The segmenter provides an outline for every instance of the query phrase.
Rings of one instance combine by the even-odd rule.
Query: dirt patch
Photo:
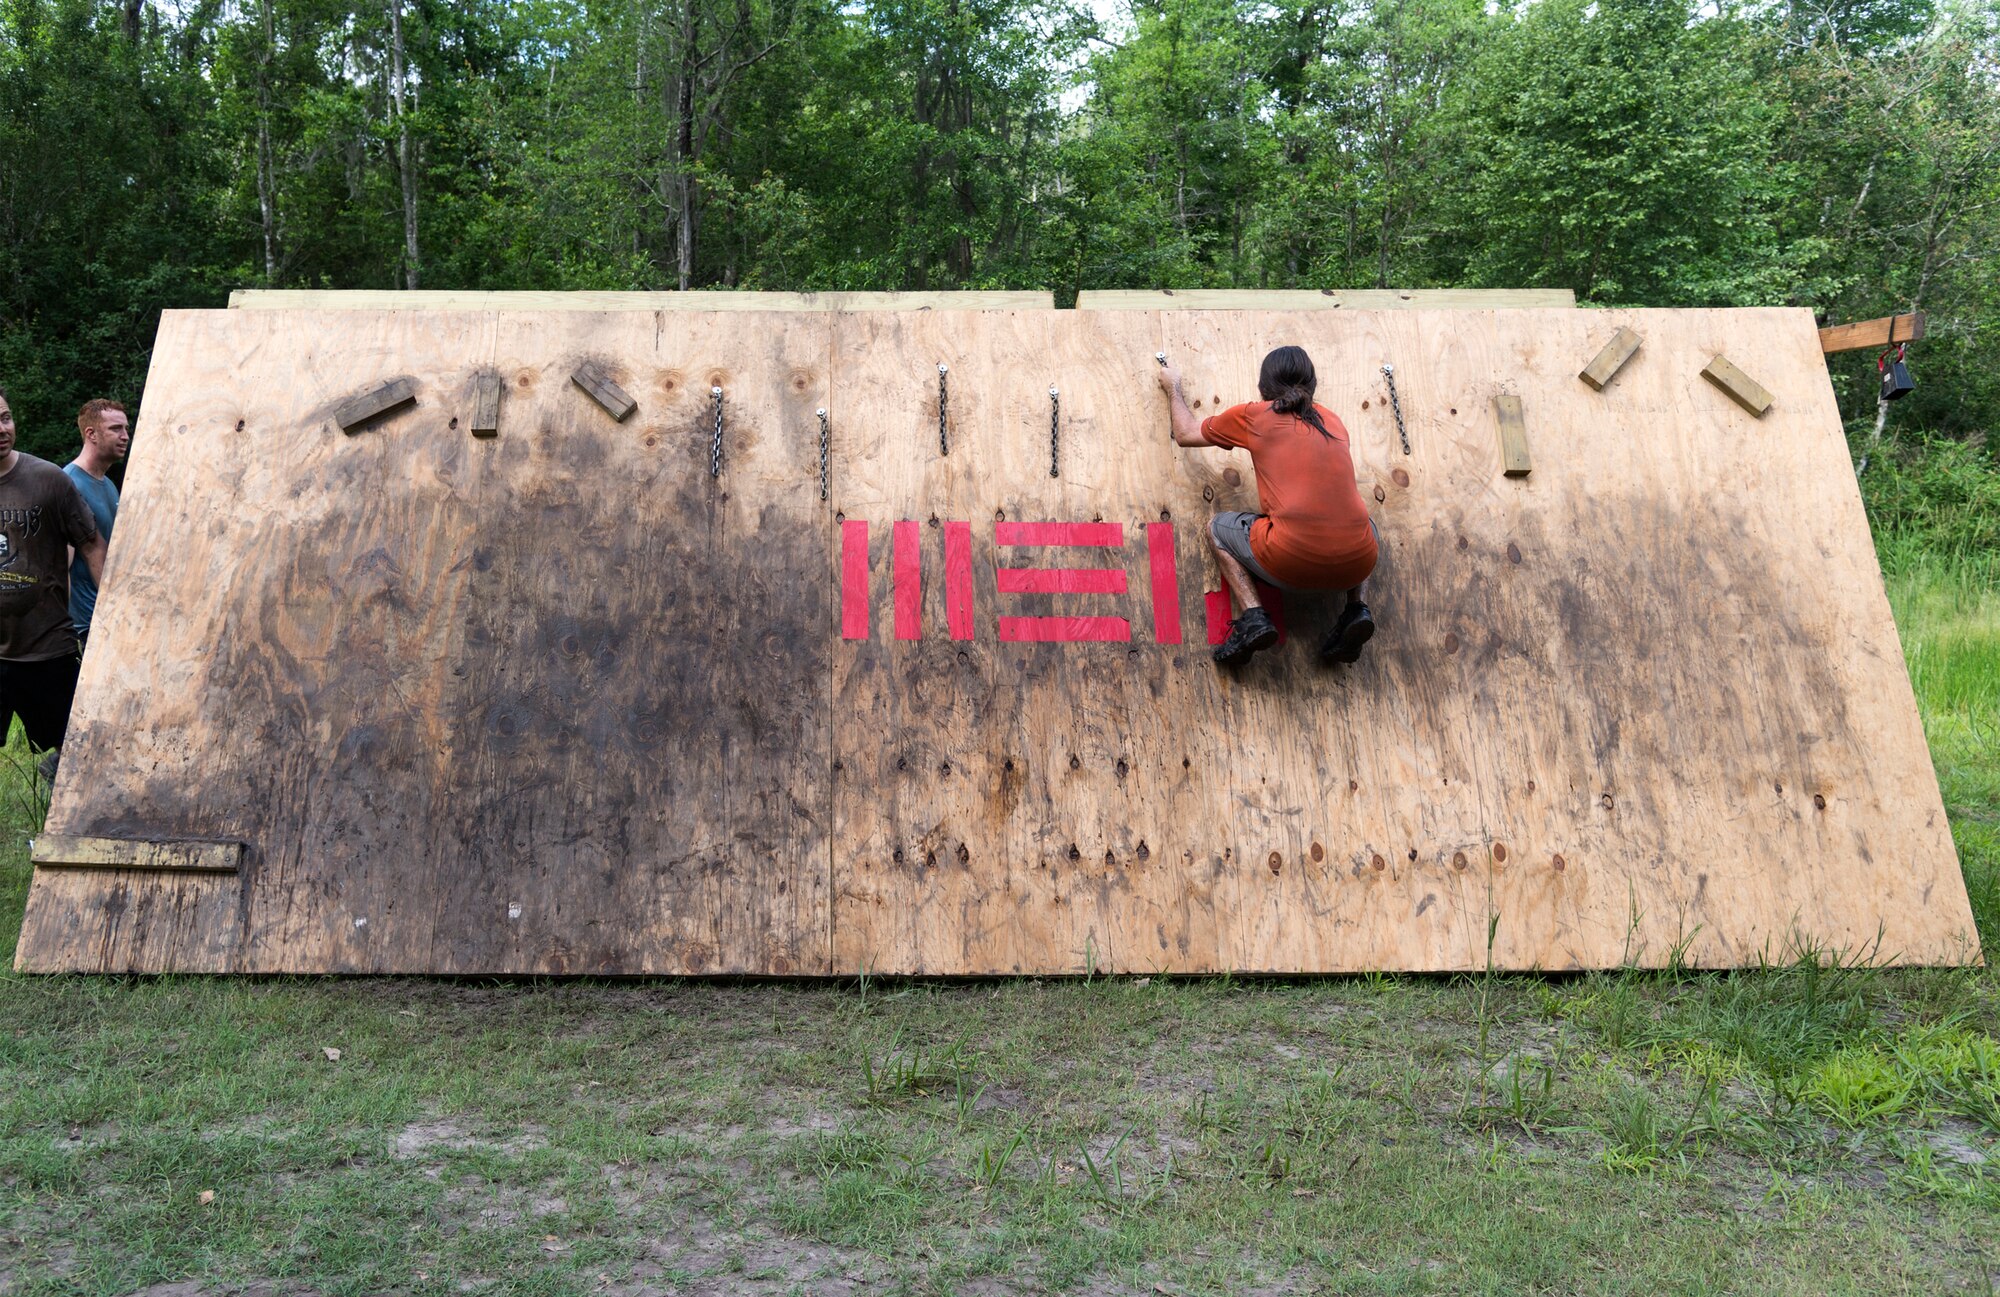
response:
[[[438,1152],[486,1151],[517,1157],[548,1145],[545,1128],[531,1126],[503,1139],[494,1139],[474,1134],[455,1119],[444,1119],[416,1122],[405,1126],[392,1138],[390,1151],[394,1158],[406,1160]]]

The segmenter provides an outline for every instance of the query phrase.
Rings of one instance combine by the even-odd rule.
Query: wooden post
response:
[[[1881,347],[1919,340],[1925,336],[1926,318],[1922,311],[1906,314],[1823,328],[1818,331],[1822,353],[1832,353]]]

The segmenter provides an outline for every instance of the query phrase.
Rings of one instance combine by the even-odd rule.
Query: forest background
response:
[[[1096,10],[1065,0],[0,0],[0,373],[31,451],[63,457],[78,404],[94,395],[138,398],[160,309],[223,305],[231,287],[889,290],[1052,288],[1063,305],[1093,287],[1567,287],[1592,306],[1806,305],[1832,321],[1925,309],[1932,334],[1914,353],[1919,391],[1895,409],[1895,425],[1980,446],[2000,411],[2000,0],[1536,0],[1099,0]],[[1831,357],[1846,413],[1874,419],[1874,355]]]

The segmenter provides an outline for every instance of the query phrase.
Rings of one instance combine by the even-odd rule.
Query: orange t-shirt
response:
[[[1348,589],[1370,575],[1377,560],[1377,541],[1356,482],[1347,429],[1329,409],[1314,406],[1332,438],[1324,437],[1296,414],[1274,414],[1268,401],[1234,406],[1202,421],[1201,432],[1211,444],[1250,451],[1263,516],[1251,526],[1250,551],[1265,570],[1284,584],[1310,589]]]

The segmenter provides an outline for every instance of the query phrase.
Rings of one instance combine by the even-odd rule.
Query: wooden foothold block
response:
[[[373,389],[351,398],[334,409],[333,419],[343,431],[351,435],[362,425],[405,404],[413,403],[416,398],[414,383],[409,377],[403,377],[386,382]]]
[[[498,373],[483,373],[476,376],[474,382],[474,412],[471,425],[471,431],[474,437],[487,438],[497,436],[499,410],[503,383]]]
[[[1629,328],[1621,326],[1607,343],[1578,375],[1580,379],[1594,390],[1602,390],[1637,350],[1641,344],[1642,338]]]
[[[636,408],[636,402],[604,372],[594,365],[584,364],[573,373],[571,380],[618,422],[623,422]]]
[[[241,842],[177,840],[156,841],[52,834],[43,834],[32,840],[31,859],[36,866],[54,867],[237,872],[245,849]]]
[[[1520,396],[1503,394],[1495,396],[1494,403],[1498,422],[1504,474],[1508,477],[1525,477],[1532,469]]]
[[[1770,392],[1723,356],[1717,354],[1702,371],[1702,376],[1754,416],[1761,417],[1774,402]]]

